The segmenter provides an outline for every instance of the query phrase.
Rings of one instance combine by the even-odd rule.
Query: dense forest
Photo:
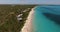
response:
[[[31,10],[35,5],[0,5],[0,32],[20,32],[21,29],[24,25],[26,19],[28,15]],[[20,14],[24,14],[21,16],[22,20],[18,21],[16,16]],[[27,8],[31,8],[26,12],[22,12],[26,9],[27,9]]]

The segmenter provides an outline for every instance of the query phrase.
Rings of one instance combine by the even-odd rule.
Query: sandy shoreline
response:
[[[24,26],[21,30],[21,32],[32,32],[32,25],[33,27],[32,22],[34,12],[34,8],[32,8],[28,16],[25,24],[24,25]]]

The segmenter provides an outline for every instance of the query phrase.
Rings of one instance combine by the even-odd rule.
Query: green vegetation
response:
[[[35,5],[0,5],[0,32],[20,32],[20,31],[23,26],[28,15],[31,10],[31,9],[28,11],[23,13],[23,12],[21,11],[23,11],[28,8],[33,8]],[[21,14],[21,13],[23,14],[22,18],[24,19],[20,21],[18,21],[16,16],[19,14]]]

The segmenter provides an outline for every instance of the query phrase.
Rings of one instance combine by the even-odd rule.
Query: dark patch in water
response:
[[[60,15],[57,15],[49,13],[43,13],[47,18],[55,22],[56,22],[56,24],[60,25]]]
[[[55,8],[44,7],[40,7],[46,9],[47,9],[53,12],[57,12],[55,10]]]

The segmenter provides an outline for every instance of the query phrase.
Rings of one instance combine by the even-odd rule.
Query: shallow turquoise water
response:
[[[50,10],[42,8],[43,7],[53,8],[52,9],[55,8],[55,10],[54,11],[57,9],[60,9],[59,7],[60,7],[60,6],[40,6],[36,6],[35,10],[33,23],[34,27],[34,28],[33,32],[60,32],[60,26],[53,21],[45,17],[42,13],[51,13],[58,15],[60,14],[60,13],[56,13],[58,12],[55,13],[55,12],[51,12],[51,9]],[[56,10],[58,11],[60,11],[60,10]]]

